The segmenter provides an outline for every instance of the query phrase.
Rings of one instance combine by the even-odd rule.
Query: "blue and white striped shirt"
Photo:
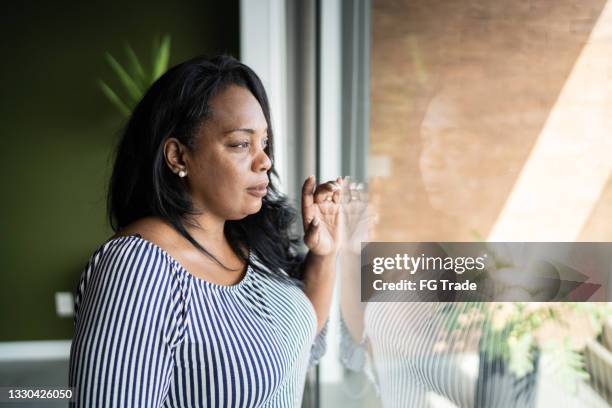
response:
[[[110,240],[96,250],[81,276],[75,300],[75,331],[70,354],[69,386],[75,387],[75,401],[71,406],[110,407],[300,407],[307,368],[316,363],[325,351],[325,328],[316,336],[316,316],[313,306],[299,287],[281,282],[259,272],[250,265],[258,260],[252,255],[244,278],[234,286],[217,285],[191,275],[163,249],[139,236],[129,235]]]

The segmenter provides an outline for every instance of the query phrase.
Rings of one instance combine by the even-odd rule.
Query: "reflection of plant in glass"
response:
[[[480,347],[487,357],[492,359],[499,357],[508,363],[508,368],[518,379],[534,371],[534,357],[537,348],[534,333],[547,319],[557,320],[563,314],[558,314],[554,308],[542,307],[537,303],[504,302],[491,304],[485,312],[487,316]]]
[[[106,82],[99,80],[99,85],[102,91],[116,108],[120,111],[123,116],[128,117],[134,107],[140,100],[149,86],[163,74],[167,69],[170,53],[170,46],[171,36],[166,34],[159,41],[158,37],[154,40],[152,53],[151,66],[149,69],[145,69],[129,44],[125,43],[125,50],[129,64],[127,69],[120,65],[114,57],[106,52],[106,59],[111,68],[118,78],[125,90],[125,101],[120,97],[118,92],[114,91]]]
[[[612,305],[608,303],[571,303],[549,302],[510,302],[484,303],[475,302],[469,303],[447,305],[447,314],[457,317],[448,321],[448,328],[454,330],[473,330],[475,321],[481,330],[480,348],[484,355],[492,361],[498,357],[507,363],[509,371],[519,379],[535,370],[535,359],[538,349],[550,353],[555,365],[555,371],[563,381],[568,384],[577,379],[588,379],[583,356],[581,350],[588,337],[597,337],[601,331],[605,319],[612,314]],[[588,316],[590,320],[590,331],[578,333],[572,331],[574,322]],[[449,313],[453,308],[462,309],[459,313]],[[477,319],[473,318],[475,311],[481,316]]]
[[[515,301],[509,302],[502,300],[543,299],[552,299],[549,293],[541,293],[537,277],[551,278],[544,266],[555,267],[562,264],[536,260],[523,267],[519,267],[506,255],[500,253],[487,243],[483,242],[487,256],[485,272],[470,270],[465,272],[473,281],[494,282],[492,294],[483,297],[497,302],[468,301],[443,304],[440,310],[445,324],[439,335],[440,340],[434,346],[434,351],[440,352],[458,350],[462,352],[467,351],[465,339],[475,338],[482,358],[490,365],[496,366],[501,361],[509,373],[518,380],[534,373],[540,352],[544,352],[554,366],[554,373],[561,382],[577,391],[577,380],[586,380],[590,377],[586,369],[584,350],[587,342],[601,334],[605,322],[612,314],[612,303]],[[557,299],[565,299],[568,294],[559,292]],[[560,279],[560,275],[554,274],[555,279]],[[500,275],[505,278],[499,282]]]

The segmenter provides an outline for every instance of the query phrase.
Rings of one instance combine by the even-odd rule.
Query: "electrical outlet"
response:
[[[58,316],[63,317],[70,317],[74,315],[74,303],[73,294],[69,292],[55,292],[55,298],[56,312]]]

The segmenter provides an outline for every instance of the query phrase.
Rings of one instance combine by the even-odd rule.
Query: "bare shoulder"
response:
[[[176,243],[177,238],[179,234],[170,224],[158,217],[147,217],[135,221],[125,227],[116,233],[113,237],[114,238],[130,235],[139,235],[144,239],[153,243],[163,248],[167,248],[169,246],[173,246],[172,243]]]

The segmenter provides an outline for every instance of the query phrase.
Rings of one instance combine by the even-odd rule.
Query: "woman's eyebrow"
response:
[[[231,129],[224,132],[224,134],[227,134],[235,132],[245,132],[250,134],[254,134],[257,132],[253,129],[249,128],[234,128],[236,129]],[[268,133],[268,129],[266,128],[264,131],[264,133]]]

